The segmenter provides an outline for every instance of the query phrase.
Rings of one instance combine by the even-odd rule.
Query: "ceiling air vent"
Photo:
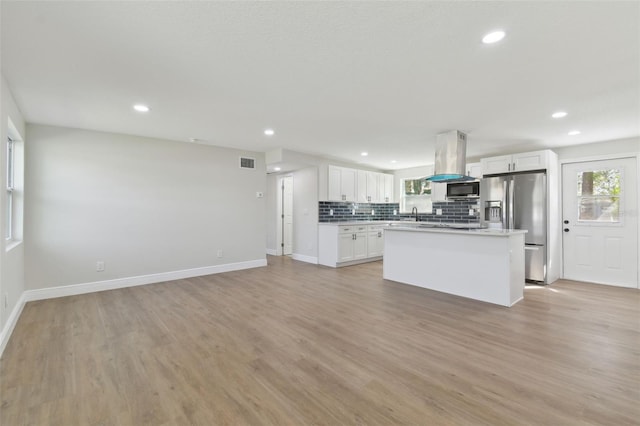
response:
[[[240,168],[247,169],[255,169],[255,159],[253,158],[240,157]]]

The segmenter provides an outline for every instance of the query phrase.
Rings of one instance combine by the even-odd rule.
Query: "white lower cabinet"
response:
[[[319,224],[319,250],[318,263],[327,266],[336,267],[377,260],[381,259],[383,248],[383,230],[384,226],[378,225],[343,225]]]
[[[382,256],[383,254],[384,241],[383,236],[383,229],[373,230],[368,231],[367,242],[367,253],[368,257],[373,257]]]

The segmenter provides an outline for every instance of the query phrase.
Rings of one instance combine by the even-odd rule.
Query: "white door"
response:
[[[638,287],[638,211],[637,188],[638,178],[635,158],[616,159],[563,164],[563,264],[564,278],[627,287]]]
[[[283,255],[291,255],[293,250],[292,248],[293,240],[293,176],[287,176],[282,179],[283,203],[282,212],[283,227],[282,225],[283,233],[282,239],[283,243]]]

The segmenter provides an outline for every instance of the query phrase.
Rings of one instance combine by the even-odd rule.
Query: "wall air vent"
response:
[[[255,169],[255,160],[254,158],[240,157],[240,168],[247,169]]]

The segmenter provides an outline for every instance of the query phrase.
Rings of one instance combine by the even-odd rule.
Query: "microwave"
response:
[[[446,195],[447,199],[455,199],[480,198],[480,181],[466,181],[464,182],[457,182],[447,183],[447,188]]]

